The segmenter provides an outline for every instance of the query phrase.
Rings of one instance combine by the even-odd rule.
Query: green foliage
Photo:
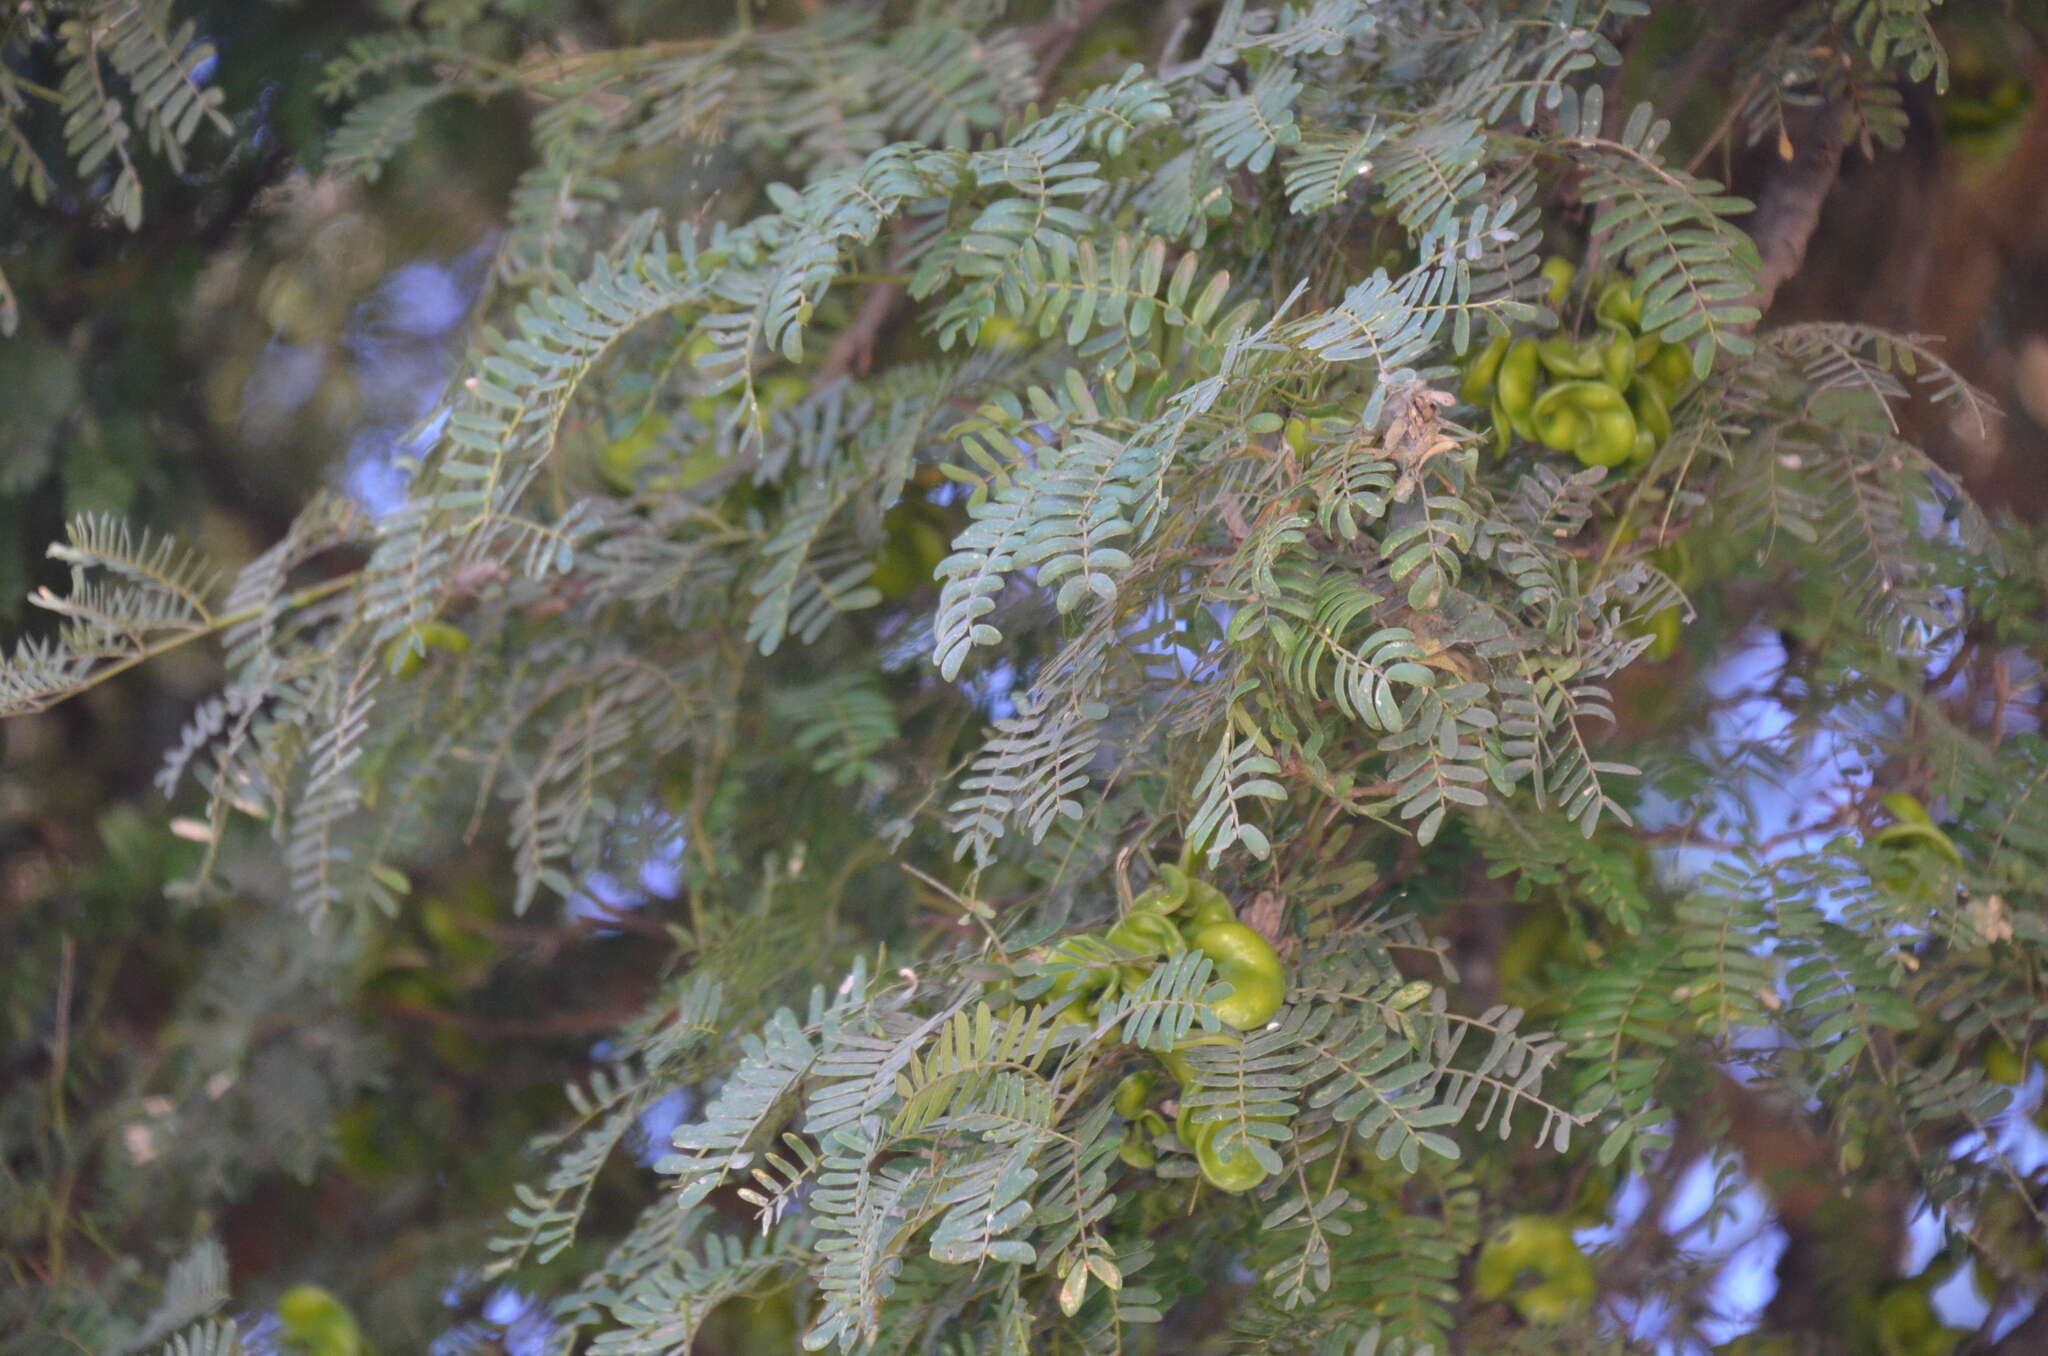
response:
[[[1170,1323],[1196,1310],[1251,1350],[1527,1349],[1552,1325],[1598,1344],[1580,1253],[1558,1305],[1478,1259],[1499,1224],[1568,1209],[1589,1174],[1658,1172],[1716,1131],[1704,1090],[1761,1084],[1813,1113],[1820,1158],[1935,1202],[1984,1258],[1995,1209],[2039,1223],[2033,1184],[1992,1144],[2010,1101],[1962,1050],[2040,1035],[2048,760],[2040,740],[1944,710],[1927,671],[1997,637],[1987,592],[2030,619],[2044,590],[2011,572],[2025,537],[1974,508],[1896,421],[1914,395],[1979,419],[1989,404],[1920,339],[1837,323],[1763,328],[1749,202],[1679,166],[1679,132],[1649,104],[1606,116],[1641,4],[1226,3],[1168,33],[1156,69],[1113,49],[1058,74],[1097,5],[744,6],[729,33],[527,47],[524,6],[451,4],[331,60],[322,93],[344,108],[323,165],[338,180],[373,180],[406,157],[444,98],[517,102],[533,139],[493,261],[497,286],[400,506],[378,518],[324,495],[229,579],[164,537],[90,514],[51,552],[73,583],[32,598],[57,624],[0,664],[0,713],[32,717],[183,645],[218,638],[227,667],[163,765],[197,859],[180,904],[228,933],[179,1011],[191,1095],[169,1163],[198,1182],[320,1170],[346,1108],[405,1061],[356,1026],[346,996],[371,973],[399,1013],[466,954],[440,883],[460,858],[514,918],[473,918],[478,955],[562,910],[658,956],[519,1185],[483,1168],[503,1225],[475,1262],[540,1296],[551,1351],[662,1352],[713,1344],[748,1306],[776,1307],[813,1351],[1176,1350]],[[1700,866],[1685,781],[1741,783],[1683,723],[1644,733],[1650,622],[1698,599],[1705,615],[1801,629],[1808,717],[1941,803],[1949,855],[1888,853],[1862,781],[1830,834],[1783,845],[1722,806],[1728,840]],[[1452,362],[1492,336],[1568,324],[1537,266],[1549,246],[1634,277],[1645,336],[1684,349],[1692,376],[1656,455],[1635,471],[1572,467],[1452,398]],[[131,129],[173,168],[220,102],[196,75],[210,51],[156,5],[99,6],[54,24],[33,4],[23,30],[60,67],[66,155],[132,227],[142,203]],[[1268,1025],[1238,1034],[1218,1020],[1228,981],[1199,949],[1060,940],[1164,895],[1190,900],[1191,874],[1285,958],[1286,998]],[[1941,78],[1926,5],[1830,3],[1749,38],[1743,69],[1794,69],[1789,38],[1824,20],[1854,40],[1846,74],[1767,83]],[[138,1323],[83,1304],[128,1349],[229,1353],[223,1252],[208,1239],[176,1261]],[[607,919],[594,902],[653,860],[672,870],[688,922]],[[27,95],[0,75],[0,159],[17,191],[47,197],[57,171],[10,119]],[[67,1142],[61,1075],[6,1110],[7,1145]],[[1172,1134],[1118,1109],[1114,1088],[1178,1060]],[[949,539],[928,577],[881,574],[905,512]],[[1264,1176],[1219,1192],[1205,1150],[1248,1156]],[[323,1014],[298,1040],[258,1038],[295,1006]],[[378,971],[415,923],[441,950]],[[354,1310],[294,1316],[283,1317],[340,1343]],[[661,1145],[642,1142],[659,1106],[690,1108]],[[19,361],[57,373],[62,353],[36,339]],[[47,461],[49,419],[11,415]],[[1686,542],[1719,573],[1681,579]]]
[[[80,6],[28,0],[9,17],[0,54],[9,57],[53,49],[58,76],[55,88],[20,77],[10,61],[0,67],[0,166],[14,186],[38,203],[46,202],[57,185],[59,169],[87,181],[105,166],[113,172],[111,182],[93,192],[105,211],[134,231],[143,223],[144,193],[140,156],[161,156],[173,174],[184,173],[187,147],[205,124],[227,134],[233,126],[221,110],[222,92],[205,81],[204,70],[215,60],[215,46],[199,36],[193,22],[176,23],[171,0],[97,0]],[[30,128],[31,100],[52,102],[63,129],[60,161]],[[12,335],[18,322],[13,297],[0,278],[0,335]],[[143,146],[130,146],[139,129]]]

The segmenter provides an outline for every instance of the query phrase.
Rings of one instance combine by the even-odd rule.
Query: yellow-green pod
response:
[[[1592,416],[1590,434],[1573,448],[1573,454],[1582,465],[1608,467],[1622,464],[1636,454],[1638,430],[1633,417],[1625,408],[1615,412],[1600,412]]]
[[[1605,371],[1601,349],[1590,342],[1574,340],[1561,336],[1553,336],[1538,342],[1537,350],[1541,365],[1555,376],[1566,379],[1589,379],[1603,376]]]
[[[1494,336],[1480,351],[1469,360],[1459,390],[1459,397],[1464,403],[1477,406],[1488,403],[1489,394],[1509,345],[1509,338],[1505,334]]]
[[[1653,436],[1653,448],[1660,445],[1670,437],[1672,426],[1664,391],[1661,385],[1653,382],[1641,382],[1629,391],[1629,404],[1639,426]]]
[[[1239,1194],[1255,1189],[1271,1175],[1252,1153],[1241,1137],[1233,1136],[1223,1145],[1225,1123],[1210,1123],[1193,1127],[1196,1137],[1193,1147],[1202,1175],[1210,1184],[1227,1193]]]
[[[1570,261],[1560,256],[1551,256],[1542,264],[1541,275],[1549,284],[1546,299],[1548,305],[1554,309],[1563,302],[1576,275],[1576,268]]]
[[[1161,1064],[1181,1087],[1184,1092],[1192,1087],[1195,1081],[1193,1069],[1186,1057],[1178,1052],[1169,1050],[1155,1053]]]
[[[1601,321],[1610,322],[1633,330],[1639,326],[1641,317],[1640,303],[1629,283],[1618,279],[1608,283],[1601,289],[1595,308],[1596,317]]]
[[[1652,663],[1663,663],[1676,653],[1681,639],[1683,626],[1680,607],[1672,606],[1655,615],[1647,625],[1652,642],[1643,650],[1643,657]]]
[[[1233,994],[1213,1004],[1215,1013],[1224,1024],[1241,1031],[1263,1026],[1284,1003],[1287,985],[1286,973],[1271,946],[1254,929],[1234,923],[1214,923],[1195,933],[1191,944],[1214,962],[1218,978],[1233,986]]]
[[[1538,400],[1531,414],[1539,439],[1554,450],[1569,451],[1585,466],[1614,466],[1628,459],[1635,450],[1636,424],[1624,394],[1602,381],[1568,381],[1550,387]]]
[[[1609,383],[1620,389],[1627,389],[1634,375],[1634,341],[1628,330],[1611,323],[1603,327],[1604,336],[1600,348],[1602,374]]]
[[[1184,949],[1184,943],[1180,932],[1165,914],[1148,910],[1135,910],[1109,929],[1107,938],[1113,945],[1145,957],[1167,955]]]
[[[1505,455],[1513,442],[1514,432],[1508,413],[1497,398],[1491,402],[1490,415],[1492,422],[1493,446],[1496,457]]]
[[[2024,1082],[2026,1062],[2019,1052],[2003,1040],[1993,1037],[1980,1050],[1980,1062],[1987,1078],[1994,1083],[2010,1086]]]
[[[1537,341],[1524,337],[1510,345],[1497,374],[1495,393],[1501,408],[1507,413],[1513,433],[1524,438],[1535,438],[1535,433],[1529,418],[1541,386],[1540,362]]]
[[[1931,824],[1900,822],[1881,828],[1871,835],[1870,841],[1880,846],[1896,849],[1926,847],[1958,866],[1963,862],[1960,851],[1946,833]]]
[[[470,644],[468,636],[457,627],[441,621],[427,621],[414,626],[393,641],[387,650],[387,662],[390,672],[396,677],[407,678],[417,673],[423,665],[425,652],[438,648],[455,654],[465,652]]]
[[[1889,792],[1880,797],[1880,804],[1898,821],[1933,826],[1933,821],[1923,803],[1916,797],[1904,792]]]
[[[410,678],[419,672],[424,662],[424,651],[413,647],[408,636],[401,636],[393,641],[387,649],[387,665],[390,673],[397,678]]]
[[[1530,1214],[1513,1219],[1490,1235],[1474,1268],[1473,1292],[1482,1300],[1508,1299],[1530,1323],[1544,1324],[1561,1322],[1584,1310],[1593,1300],[1597,1287],[1593,1267],[1578,1246],[1566,1221]]]
[[[1189,935],[1213,923],[1237,921],[1235,911],[1222,891],[1206,881],[1190,880],[1187,893],[1187,917],[1182,920],[1182,925]]]
[[[301,1284],[291,1287],[280,1296],[276,1307],[284,1350],[304,1356],[363,1356],[366,1348],[360,1328],[352,1312],[331,1293],[319,1287]]]
[[[1664,385],[1668,397],[1673,397],[1683,391],[1692,378],[1691,358],[1682,344],[1664,344],[1643,370]]]

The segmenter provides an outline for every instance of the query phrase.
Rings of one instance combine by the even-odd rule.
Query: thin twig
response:
[[[74,698],[137,666],[196,640],[211,636],[261,616],[270,604],[258,604],[211,620],[149,645],[88,675],[66,690],[45,700],[36,700],[15,708],[10,714],[35,714]],[[298,591],[282,601],[283,608],[295,610],[323,600],[354,585],[360,578],[360,571],[351,571]],[[46,588],[31,596],[31,603],[44,594],[62,603]]]
[[[60,965],[52,1054],[50,1094],[54,1127],[59,1140],[67,1135],[66,1097],[64,1087],[68,1063],[70,1014],[73,998],[76,948],[74,938],[67,933],[61,938]]]

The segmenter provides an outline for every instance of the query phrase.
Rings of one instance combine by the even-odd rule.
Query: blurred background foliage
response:
[[[513,1180],[535,1171],[525,1145],[560,1120],[560,1090],[672,974],[690,920],[671,871],[646,853],[668,809],[619,827],[619,867],[559,916],[512,916],[500,845],[440,827],[404,914],[320,951],[296,916],[270,906],[283,887],[260,850],[225,863],[239,898],[202,911],[180,908],[164,888],[193,869],[195,824],[167,815],[151,779],[189,709],[221,677],[213,657],[188,649],[53,710],[0,728],[0,1352],[111,1351],[168,1329],[150,1322],[178,1265],[203,1292],[214,1237],[259,1341],[339,1356],[368,1334],[380,1352],[533,1350],[538,1319],[526,1300],[476,1270]],[[47,192],[0,180],[0,251],[12,336],[0,342],[0,625],[43,626],[17,600],[63,576],[43,552],[76,514],[102,510],[177,532],[228,571],[276,538],[315,488],[334,487],[376,512],[402,493],[403,467],[480,312],[539,268],[499,251],[536,109],[513,96],[444,99],[374,180],[331,173],[328,145],[342,110],[322,96],[322,69],[356,37],[463,26],[467,49],[503,59],[723,31],[733,7],[677,0],[184,0],[174,13],[218,53],[201,71],[227,126],[199,125],[177,163],[137,152],[140,216],[126,221],[107,167],[73,172],[54,110],[19,92],[5,100],[51,170]],[[1860,318],[1940,336],[1964,373],[1998,396],[2009,417],[1983,435],[1916,408],[1924,433],[1988,504],[2033,519],[2048,509],[2048,42],[2038,5],[1951,3],[1939,17],[1953,65],[1948,95],[1905,87],[1906,142],[1846,167],[1803,272],[1782,292],[1774,318]],[[1778,148],[1726,136],[1725,116],[1744,91],[1720,62],[1765,3],[1660,7],[1629,72],[1676,109],[1679,142],[1710,147],[1738,188],[1766,174]],[[1596,956],[1572,911],[1539,896],[1514,913],[1428,895],[1453,878],[1418,876],[1411,901],[1454,939],[1460,963],[1539,1016],[1559,1008],[1558,977]],[[1753,643],[1740,594],[1689,634],[1675,664],[1644,670],[1618,694],[1625,739],[1704,729],[1743,696],[1702,686],[1709,667]],[[716,944],[764,992],[836,964],[827,939],[763,912]],[[53,89],[62,72],[60,25],[93,7],[28,0],[0,19],[0,57],[10,82]],[[683,174],[634,193],[679,217],[739,211],[746,165],[710,154]],[[708,1332],[705,1350],[789,1350],[794,1319],[775,1294],[733,1305]],[[1075,71],[1112,70],[1152,46],[1157,18],[1130,4],[1101,19],[1069,56]],[[585,476],[628,486],[662,427],[584,432]],[[597,1179],[594,1219],[618,1227],[645,1196],[651,1153],[634,1153]],[[1940,1326],[1916,1308],[1954,1260],[1943,1255],[1875,1293],[1904,1333]],[[924,579],[946,518],[913,500],[891,570]],[[774,25],[817,8],[798,0],[738,5],[743,20]],[[1615,1180],[1583,1178],[1584,1223],[1611,1217]],[[896,931],[953,926],[936,893]],[[1802,651],[1789,627],[1766,669],[1788,682]],[[1733,1173],[1728,1155],[1694,1144],[1685,1172]],[[1674,1180],[1630,1186],[1657,1207],[1696,1187]],[[833,799],[836,786],[817,777],[766,796]],[[582,1259],[573,1251],[537,1277],[568,1281]],[[1873,1235],[1873,1254],[1907,1224],[1896,1210]],[[1665,1230],[1665,1268],[1696,1219]],[[867,870],[857,843],[820,854]],[[287,1291],[312,1279],[346,1298]]]

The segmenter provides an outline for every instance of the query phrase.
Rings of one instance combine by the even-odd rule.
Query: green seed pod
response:
[[[1459,396],[1464,403],[1477,406],[1488,402],[1489,394],[1509,345],[1509,338],[1505,334],[1494,336],[1482,350],[1468,362],[1465,374],[1459,389]]]
[[[1634,374],[1634,341],[1628,330],[1611,323],[1603,327],[1604,338],[1600,350],[1602,374],[1609,383],[1620,389],[1627,389]]]
[[[1672,425],[1663,389],[1660,385],[1649,382],[1639,382],[1629,393],[1629,406],[1639,426],[1654,437],[1653,447],[1660,446],[1670,437]]]
[[[1221,1022],[1242,1032],[1264,1025],[1284,1002],[1287,984],[1286,972],[1271,947],[1260,934],[1242,923],[1214,923],[1196,932],[1191,944],[1214,962],[1218,977],[1233,986],[1233,994],[1213,1005]]]
[[[1576,266],[1562,256],[1552,256],[1546,259],[1541,269],[1541,276],[1550,284],[1545,298],[1547,303],[1554,310],[1563,302],[1576,275]]]
[[[1208,882],[1196,880],[1189,883],[1187,915],[1179,921],[1183,932],[1191,942],[1195,934],[1205,927],[1215,923],[1236,923],[1236,915],[1227,898],[1218,888]]]
[[[1608,283],[1601,289],[1595,308],[1595,315],[1599,320],[1634,330],[1639,327],[1641,316],[1640,303],[1629,282],[1617,279]]]
[[[1265,1181],[1270,1174],[1249,1149],[1240,1135],[1226,1133],[1227,1122],[1213,1122],[1193,1126],[1196,1139],[1192,1145],[1202,1175],[1210,1184],[1227,1193],[1240,1194],[1254,1189]]]
[[[1569,381],[1550,387],[1537,402],[1531,414],[1538,438],[1552,449],[1571,452],[1582,464],[1590,466],[1614,466],[1626,460],[1635,451],[1636,424],[1624,394],[1602,381]]]
[[[1605,371],[1601,349],[1593,343],[1570,339],[1563,336],[1553,336],[1538,342],[1537,351],[1542,364],[1552,375],[1565,379],[1589,379],[1603,376]]]
[[[466,652],[470,644],[468,636],[458,628],[445,622],[427,621],[412,627],[391,642],[386,655],[388,668],[393,675],[400,678],[411,677],[421,669],[427,652],[436,649],[457,653]]]
[[[2025,1060],[2015,1048],[2001,1039],[1994,1037],[1985,1043],[1980,1052],[1980,1064],[1987,1078],[1994,1083],[2010,1086],[2023,1082],[2025,1075]]]
[[[1563,1219],[1525,1214],[1496,1229],[1482,1249],[1474,1270],[1474,1291],[1481,1300],[1508,1298],[1530,1323],[1544,1324],[1562,1322],[1583,1310],[1594,1298],[1596,1283],[1594,1271]]]
[[[1131,912],[1108,930],[1107,939],[1114,945],[1131,952],[1146,956],[1164,956],[1186,949],[1180,932],[1163,913],[1142,910]]]
[[[1692,363],[1689,355],[1683,346],[1678,344],[1664,344],[1644,368],[1644,372],[1663,384],[1668,398],[1676,397],[1692,379]]]
[[[1512,343],[1497,373],[1495,392],[1501,407],[1507,414],[1512,430],[1517,436],[1533,439],[1535,434],[1530,415],[1541,386],[1540,363],[1537,340],[1525,338]]]

